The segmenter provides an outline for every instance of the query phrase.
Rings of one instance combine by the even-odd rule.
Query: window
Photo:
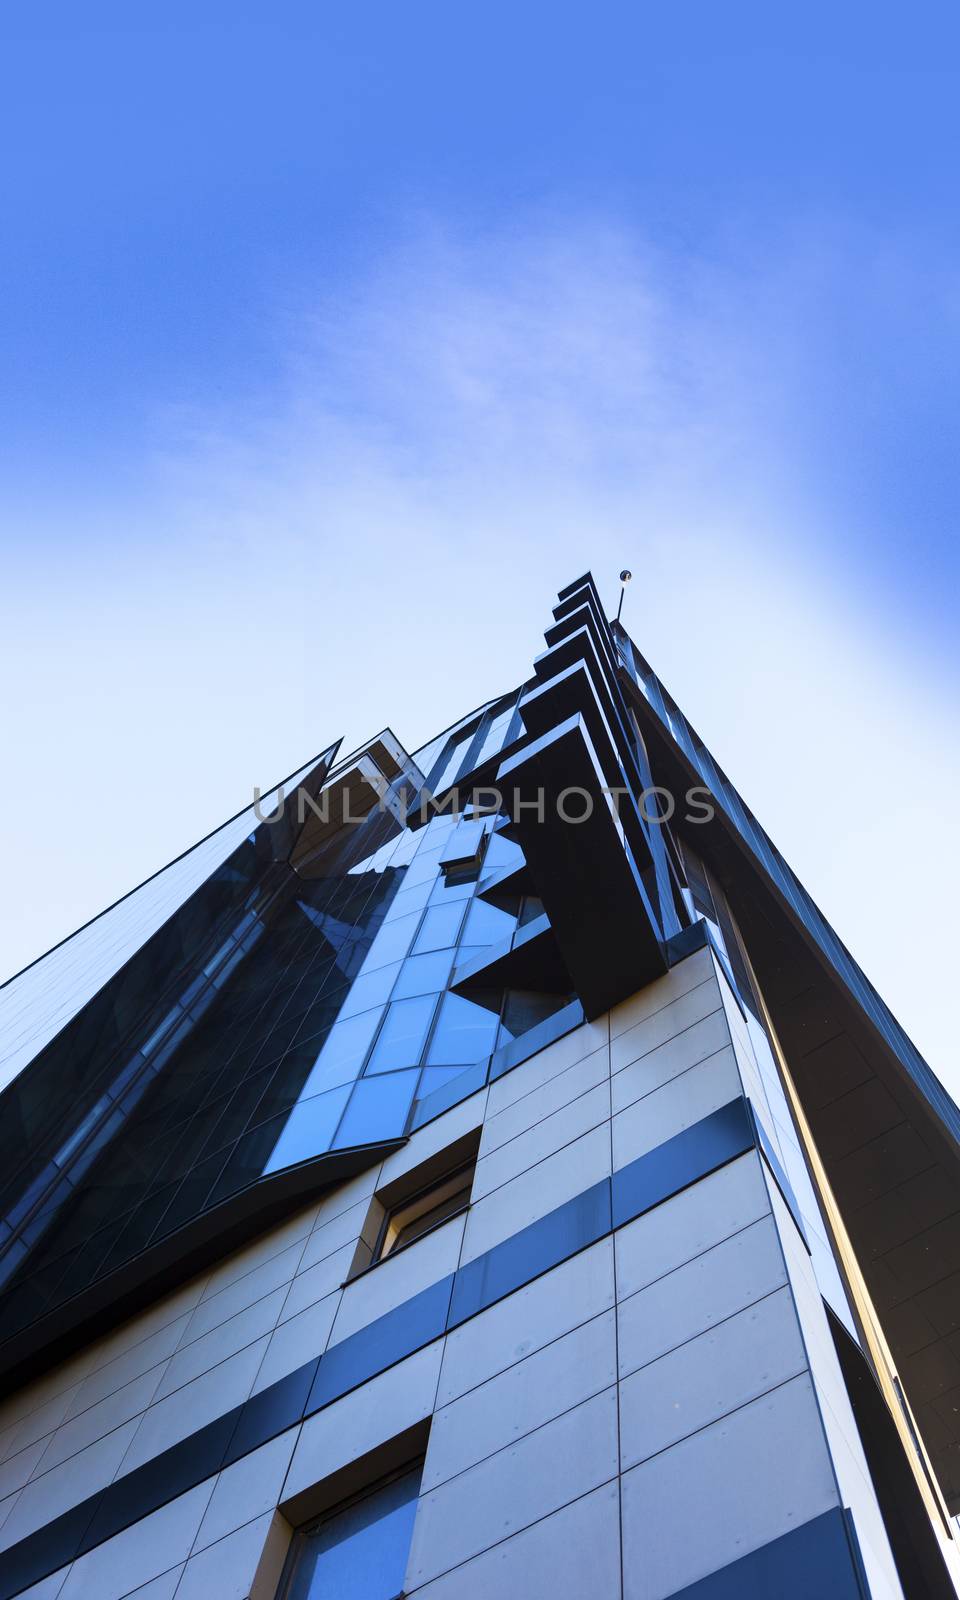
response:
[[[381,1008],[376,1008],[335,1024],[324,1041],[303,1090],[302,1098],[306,1098],[330,1088],[337,1087],[356,1078],[382,1014]]]
[[[410,1108],[420,1074],[417,1068],[362,1079],[354,1086],[351,1098],[336,1134],[335,1148],[342,1149],[358,1145],[402,1138]]]
[[[281,1585],[278,1600],[397,1600],[402,1593],[422,1473],[422,1462],[418,1462],[363,1494],[334,1509],[298,1535],[293,1546],[288,1572]]]
[[[496,1010],[477,1003],[449,991],[443,998],[427,1057],[427,1065],[471,1064],[490,1054],[494,1048],[498,1020],[499,994],[495,992],[492,996]]]
[[[441,795],[446,788],[452,785],[460,769],[476,730],[475,725],[466,731],[460,729],[448,742],[443,755],[438,761],[432,773],[428,774],[427,788],[432,798]]]
[[[461,948],[471,946],[483,947],[504,942],[511,937],[516,928],[516,917],[483,900],[476,899],[469,909],[463,934]]]
[[[407,957],[394,990],[394,999],[440,992],[445,988],[450,972],[452,961],[452,953],[450,949]]]
[[[475,1163],[471,1161],[397,1205],[384,1216],[373,1259],[379,1261],[420,1237],[441,1223],[465,1210],[469,1206]]]
[[[384,965],[400,960],[406,955],[419,924],[420,909],[414,909],[408,913],[393,920],[385,920],[378,931],[363,964],[362,972],[370,972]]]
[[[441,852],[440,859],[441,870],[447,878],[477,877],[480,865],[487,832],[484,820],[461,818]]]
[[[424,1041],[437,1002],[434,993],[394,1001],[389,1008],[366,1069],[368,1074],[377,1074],[415,1065],[419,1062]]]
[[[415,953],[450,947],[456,944],[463,915],[463,905],[455,902],[451,904],[442,904],[430,907],[426,913],[413,948]]]
[[[501,1030],[498,1043],[505,1044],[524,1033],[551,1015],[566,1003],[566,997],[537,991],[509,990],[505,993],[501,1022]]]

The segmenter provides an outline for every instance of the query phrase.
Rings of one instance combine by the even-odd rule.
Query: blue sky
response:
[[[635,569],[624,620],[940,1075],[960,1089],[952,1019],[957,695],[959,262],[957,14],[952,7],[689,5],[277,6],[194,6],[42,5],[3,22],[0,307],[4,361],[0,522],[6,601],[0,653],[6,687],[7,837],[16,839],[0,968],[13,971],[339,733],[355,744],[387,720],[410,745],[528,673],[554,590],[590,564],[613,605],[619,566]]]

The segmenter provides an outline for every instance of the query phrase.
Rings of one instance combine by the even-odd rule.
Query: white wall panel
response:
[[[607,1238],[543,1275],[452,1331],[446,1338],[437,1402],[443,1406],[614,1304],[613,1244]]]
[[[435,1581],[414,1590],[412,1577],[408,1574],[406,1593],[417,1595],[417,1600],[530,1600],[581,1600],[592,1595],[598,1600],[619,1600],[621,1589],[618,1487],[615,1481],[599,1488],[499,1543]]]
[[[407,1580],[412,1589],[458,1565],[614,1477],[617,1471],[616,1390],[611,1388],[421,1497],[414,1529]]]
[[[433,1419],[423,1481],[424,1489],[432,1488],[525,1435],[616,1381],[616,1332],[613,1311],[608,1311],[551,1343],[436,1412]]]
[[[837,1505],[838,1494],[809,1375],[804,1374],[624,1473],[622,1484],[624,1600],[665,1600],[686,1586]]]

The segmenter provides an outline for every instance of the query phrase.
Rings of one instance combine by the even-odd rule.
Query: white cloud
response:
[[[555,589],[590,565],[612,606],[621,564],[635,570],[624,616],[635,637],[933,1065],[954,1087],[946,922],[957,895],[947,850],[922,851],[947,830],[941,807],[956,778],[908,638],[883,634],[831,551],[842,515],[816,479],[797,422],[809,402],[807,357],[797,331],[811,270],[773,257],[744,278],[720,266],[657,254],[623,230],[570,220],[506,237],[454,240],[425,225],[360,281],[273,311],[276,381],[214,402],[202,395],[161,409],[133,490],[69,510],[83,537],[47,583],[42,621],[25,604],[11,637],[23,692],[17,768],[38,780],[32,807],[19,798],[24,915],[2,952],[10,971],[242,804],[256,782],[266,784],[342,731],[351,745],[387,722],[412,746],[476,703],[528,675]],[[62,506],[38,509],[33,548],[47,556]],[[73,791],[68,824],[49,795],[67,774]],[[20,565],[25,594],[40,593],[41,575],[29,556]],[[896,796],[902,772],[912,784],[909,806]],[[136,805],[122,803],[131,777],[140,785]]]

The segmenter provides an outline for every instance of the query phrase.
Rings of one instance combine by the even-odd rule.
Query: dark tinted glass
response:
[[[502,1044],[522,1034],[542,1021],[567,1002],[564,996],[524,990],[511,990],[506,993],[503,1010],[501,1032],[498,1042]]]
[[[9,1160],[0,1175],[0,1280],[8,1285],[0,1313],[0,1343],[115,1270],[151,1272],[150,1258],[134,1261],[217,1205],[242,1206],[241,1193],[260,1178],[347,1147],[395,1139],[483,1084],[496,1040],[502,992],[450,994],[451,972],[477,961],[515,927],[514,916],[477,898],[480,846],[491,824],[442,818],[406,829],[387,811],[376,808],[360,823],[304,845],[291,816],[280,833],[256,828],[48,1047],[16,1084]],[[509,1004],[504,1038],[540,1017],[541,1004],[533,997]],[[493,834],[486,859],[496,872],[523,863],[519,848]],[[448,882],[446,872],[467,862],[469,881]],[[57,1094],[39,1092],[51,1073]],[[54,1109],[64,1125],[45,1131]]]

